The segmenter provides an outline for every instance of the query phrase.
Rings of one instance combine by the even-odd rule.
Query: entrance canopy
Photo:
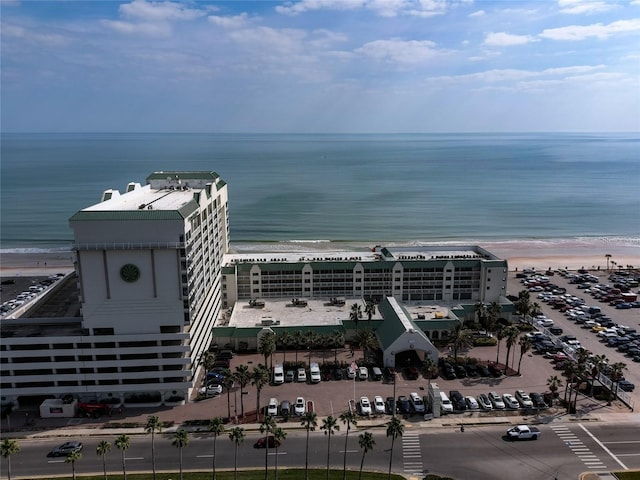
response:
[[[383,352],[383,361],[385,367],[395,367],[395,355],[403,351],[410,350],[422,351],[434,361],[437,362],[439,352],[426,335],[414,322],[409,313],[404,307],[400,305],[394,297],[387,297],[378,305],[378,309],[383,317],[383,323],[377,328],[376,333]]]

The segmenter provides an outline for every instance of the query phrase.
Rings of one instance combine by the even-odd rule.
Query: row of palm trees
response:
[[[212,478],[216,480],[216,446],[218,437],[226,432],[235,446],[234,455],[234,479],[237,479],[238,467],[238,448],[247,436],[243,427],[234,427],[227,431],[222,418],[217,417],[209,420],[207,427],[209,432],[213,435]],[[346,479],[347,442],[350,429],[357,425],[358,417],[353,411],[346,411],[337,418],[330,416],[323,419],[320,428],[328,438],[326,472],[329,479],[330,465],[331,437],[340,430],[338,420],[346,425],[343,467],[343,479]],[[275,440],[274,445],[276,450],[274,471],[276,480],[278,476],[278,446],[287,436],[287,432],[270,416],[265,416],[260,423],[259,431],[265,435],[265,480],[269,479],[269,466],[268,462],[269,436],[273,436]],[[310,433],[318,427],[318,418],[315,412],[307,412],[301,418],[301,425],[306,431],[305,480],[309,479],[309,468],[308,461]],[[387,424],[386,434],[391,440],[388,476],[390,479],[392,464],[395,439],[403,435],[404,427],[400,420],[394,416]],[[149,416],[144,430],[152,435],[152,466],[153,478],[156,479],[155,456],[155,434],[161,432],[163,424],[157,416]],[[189,433],[183,429],[178,429],[173,435],[172,445],[179,449],[179,472],[181,480],[183,476],[183,449],[189,445]],[[7,477],[11,480],[11,456],[19,452],[20,448],[16,440],[4,439],[0,446],[0,453],[7,461]],[[374,448],[376,442],[370,432],[366,431],[359,435],[358,442],[362,452],[359,474],[361,479],[366,454]],[[129,435],[120,434],[113,443],[121,451],[123,478],[127,478],[125,451],[130,448],[131,442]],[[103,440],[97,445],[96,453],[102,460],[104,479],[108,480],[106,464],[106,456],[112,449],[111,441]],[[71,464],[73,480],[75,480],[75,464],[83,458],[79,451],[74,451],[65,458],[66,462]]]
[[[610,365],[607,357],[603,354],[591,356],[589,352],[581,347],[576,350],[576,362],[566,362],[563,371],[563,375],[567,378],[565,388],[563,399],[569,413],[575,412],[579,393],[579,386],[586,381],[591,381],[589,396],[594,396],[595,381],[608,365],[610,370],[609,374],[612,384],[609,390],[608,395],[609,403],[617,393],[618,384],[623,378],[623,372],[627,369],[627,365],[623,362],[616,362]],[[554,375],[547,378],[547,386],[553,397],[557,398],[559,388],[563,386],[562,380],[558,376]]]

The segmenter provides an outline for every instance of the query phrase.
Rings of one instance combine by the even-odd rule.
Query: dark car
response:
[[[404,369],[405,378],[409,380],[417,380],[419,377],[419,370],[415,367],[408,367]]]
[[[551,327],[548,329],[550,333],[557,336],[557,335],[561,335],[563,333],[563,329],[559,327]]]
[[[269,435],[268,437],[260,437],[254,445],[254,448],[266,448],[267,444],[267,438],[268,440],[268,448],[276,448],[280,446],[281,442],[274,437],[273,435]]]
[[[634,391],[635,387],[635,385],[629,381],[625,380],[621,380],[623,381],[618,382],[618,387],[622,390],[626,392],[630,392]]]
[[[493,364],[492,364],[488,366],[488,368],[490,372],[492,377],[497,377],[495,378],[502,376],[503,373],[497,365]]]
[[[475,377],[479,376],[478,366],[476,365],[470,364],[465,366],[466,372],[469,377]]]
[[[458,378],[466,378],[467,376],[467,372],[464,366],[460,365],[456,365],[455,368],[455,373]]]
[[[341,369],[335,369],[333,372],[333,378],[336,380],[342,380],[343,378],[343,370]]]
[[[441,368],[441,373],[442,377],[448,380],[452,380],[457,378],[457,376],[454,369],[450,364],[446,363],[444,363]]]
[[[542,394],[535,392],[530,392],[529,395],[533,404],[534,409],[535,408],[546,408],[547,406],[544,400],[544,398]]]
[[[466,403],[464,398],[459,391],[453,390],[449,392],[449,397],[453,405],[454,411],[462,411],[466,410]]]
[[[385,402],[385,406],[387,414],[394,414],[395,412],[395,401],[394,397],[387,397]]]
[[[399,396],[397,400],[397,404],[398,412],[404,414],[409,414],[410,412],[410,404],[409,399],[405,396]]]
[[[73,452],[78,452],[82,451],[83,446],[82,442],[72,441],[70,442],[66,442],[50,451],[47,456],[50,457],[67,456]]]
[[[480,365],[478,368],[478,372],[481,377],[488,377],[492,374],[491,373],[486,365]]]

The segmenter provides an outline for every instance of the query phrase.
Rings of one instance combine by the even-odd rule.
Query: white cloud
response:
[[[139,19],[150,22],[161,21],[184,20],[192,20],[204,16],[205,12],[198,9],[193,9],[182,3],[168,1],[160,2],[149,2],[145,0],[135,0],[130,3],[121,5],[119,9],[123,17]]]
[[[640,31],[640,19],[633,19],[629,20],[621,20],[605,25],[600,23],[589,25],[574,25],[563,27],[549,29],[545,29],[539,36],[543,38],[554,40],[568,40],[572,41],[583,40],[592,37],[603,39],[612,36],[620,34],[636,32]]]
[[[2,36],[11,37],[23,39],[31,43],[43,46],[62,46],[69,43],[69,39],[61,35],[54,33],[47,33],[32,31],[21,26],[7,23],[2,25]]]
[[[594,0],[559,0],[558,3],[561,12],[567,14],[589,14],[607,11],[616,8],[615,4]]]
[[[225,17],[221,16],[208,16],[207,19],[212,24],[226,28],[239,28],[247,24],[248,16],[245,12],[235,16],[229,16]]]
[[[151,23],[143,22],[139,23],[135,23],[116,20],[101,20],[101,24],[119,33],[159,37],[164,36],[168,36],[171,32],[171,26],[165,22]]]
[[[535,37],[528,35],[518,35],[510,34],[503,32],[495,32],[489,33],[485,36],[484,45],[493,46],[513,46],[526,44],[535,41]]]
[[[409,64],[415,64],[420,63],[443,52],[436,50],[435,43],[427,40],[419,41],[416,40],[406,41],[395,39],[389,40],[379,40],[366,43],[354,52],[370,58],[398,63]]]
[[[275,8],[276,12],[288,15],[296,15],[310,11],[319,10],[352,10],[360,8],[366,3],[366,0],[302,0],[298,2],[288,2]]]
[[[483,10],[479,10],[467,15],[471,18],[485,16],[486,14],[487,13]]]

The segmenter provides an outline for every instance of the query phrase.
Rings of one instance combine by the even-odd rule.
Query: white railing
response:
[[[73,244],[73,249],[82,251],[93,250],[128,250],[151,249],[183,249],[187,245],[183,242],[156,242],[134,243],[95,243]]]

